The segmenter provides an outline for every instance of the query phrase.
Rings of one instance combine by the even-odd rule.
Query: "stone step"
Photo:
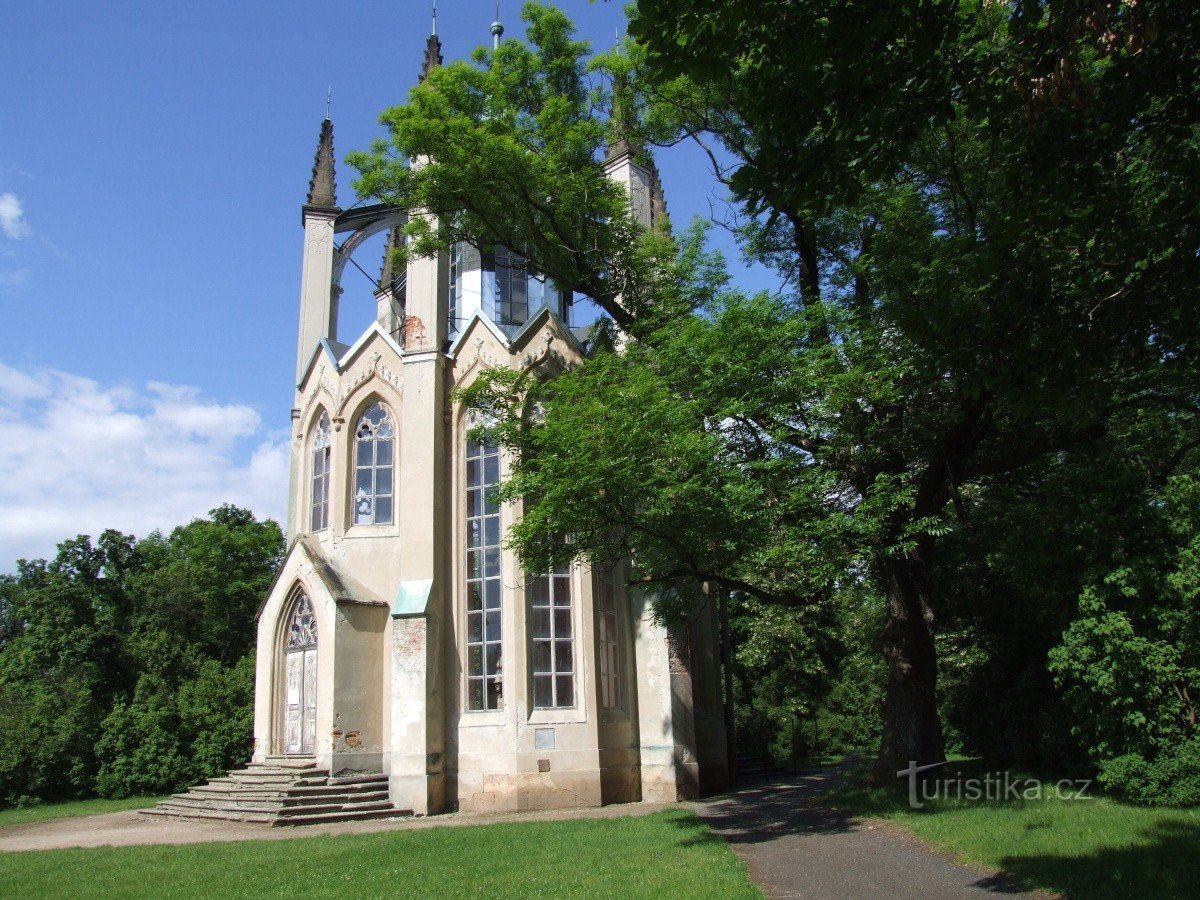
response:
[[[168,809],[189,812],[224,813],[234,817],[262,815],[277,818],[326,814],[349,814],[359,812],[395,811],[386,797],[365,802],[349,802],[310,803],[297,806],[283,806],[278,804],[251,802],[225,801],[216,803],[210,801],[190,799],[185,796],[165,801],[162,805]]]
[[[264,799],[285,798],[297,799],[347,795],[358,796],[371,793],[387,792],[388,786],[386,781],[380,781],[346,785],[331,785],[269,788],[244,786],[218,785],[202,785],[191,788],[189,792],[214,798],[238,796],[255,797]]]
[[[272,763],[250,763],[240,768],[231,770],[233,772],[249,773],[302,774],[318,772],[328,774],[329,770],[312,762],[301,765],[279,765]]]
[[[275,815],[260,813],[248,812],[232,813],[225,811],[183,807],[175,807],[168,802],[164,802],[153,808],[137,810],[140,815],[210,820],[217,820],[264,824],[272,824],[276,819]]]
[[[386,799],[364,802],[336,803],[322,804],[309,804],[301,806],[284,807],[278,811],[278,817],[282,819],[304,818],[312,815],[331,814],[344,814],[385,812],[394,815],[396,811],[390,800]]]
[[[358,819],[390,817],[412,812],[395,810],[390,803],[387,776],[379,773],[353,773],[331,776],[327,770],[319,769],[311,759],[269,759],[263,763],[254,763],[174,796],[144,814],[187,818],[277,824],[300,824],[347,821]]]
[[[333,813],[289,816],[276,818],[272,823],[273,826],[292,826],[343,822],[376,819],[412,817],[414,811],[407,809],[402,810],[391,808],[386,810],[368,811],[348,811]]]
[[[207,783],[211,785],[236,785],[269,787],[282,786],[324,786],[330,781],[327,776],[322,775],[318,777],[291,777],[227,776],[210,779]]]
[[[362,803],[384,801],[388,799],[388,791],[375,791],[366,793],[350,794],[334,794],[303,798],[253,795],[234,795],[216,796],[189,792],[172,796],[172,801],[185,801],[196,804],[223,805],[239,805],[269,807],[278,809],[299,808],[316,805]]]
[[[389,776],[381,774],[375,773],[373,774],[342,775],[332,776],[327,779],[328,784],[335,785],[345,785],[362,784],[374,782],[380,782],[386,784]]]
[[[266,756],[264,762],[260,763],[254,762],[249,763],[250,766],[271,766],[285,768],[309,768],[317,766],[316,760],[312,757],[274,756]]]

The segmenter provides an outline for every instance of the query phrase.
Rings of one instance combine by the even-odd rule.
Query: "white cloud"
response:
[[[21,239],[29,236],[31,232],[29,225],[25,219],[21,201],[16,195],[10,192],[0,193],[0,231],[6,236],[13,239]]]
[[[142,536],[157,528],[168,531],[227,501],[279,520],[285,510],[289,459],[288,435],[266,431],[256,410],[240,404],[221,404],[204,398],[197,388],[152,382],[143,389],[110,385],[55,369],[19,370],[0,363],[0,572],[13,570],[15,559],[53,556],[57,542],[81,533],[96,536],[107,527]]]
[[[27,269],[17,269],[19,270],[0,271],[0,290],[8,291],[24,285],[28,283],[30,278],[31,272]]]

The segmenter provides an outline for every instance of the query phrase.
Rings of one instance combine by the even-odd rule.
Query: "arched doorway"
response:
[[[311,755],[314,749],[316,708],[317,666],[317,627],[311,601],[306,592],[300,591],[293,604],[291,615],[284,633],[283,661],[284,665],[283,719],[284,729],[284,753],[288,755]]]

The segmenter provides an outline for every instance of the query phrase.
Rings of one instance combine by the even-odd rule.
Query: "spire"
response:
[[[610,140],[607,148],[606,163],[612,162],[626,155],[631,156],[641,152],[642,148],[632,126],[632,113],[629,102],[627,81],[623,73],[614,74],[612,105],[609,118],[610,126]],[[633,133],[633,141],[629,140]]]
[[[435,68],[439,67],[443,62],[440,39],[437,33],[437,7],[436,0],[433,1],[433,15],[431,32],[427,40],[427,45],[419,80],[423,82]]]
[[[504,27],[500,20],[500,5],[499,0],[496,0],[495,7],[496,13],[495,20],[491,26],[490,32],[493,37],[493,50],[498,49],[500,40],[504,33]]]
[[[401,226],[397,225],[390,228],[386,239],[379,283],[379,289],[388,290],[392,288],[400,273],[396,271],[393,260],[395,250],[403,246],[403,234]]]
[[[317,150],[314,161],[307,199],[306,207],[333,210],[337,209],[335,177],[335,161],[333,145],[333,131],[331,118],[326,117],[322,122]]]
[[[651,227],[665,230],[667,226],[667,210],[665,197],[658,168],[651,159],[649,196],[650,194],[650,209]]]

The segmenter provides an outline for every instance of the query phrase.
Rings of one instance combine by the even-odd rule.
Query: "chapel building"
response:
[[[501,246],[484,251],[465,244],[435,258],[414,259],[397,272],[390,251],[402,238],[407,211],[383,204],[340,208],[336,196],[332,122],[323,121],[302,220],[304,237],[292,430],[287,556],[258,617],[254,763],[263,766],[298,760],[332,776],[381,772],[392,808],[426,815],[450,810],[503,811],[686,799],[724,786],[728,776],[716,620],[711,604],[699,609],[688,627],[669,629],[655,619],[648,595],[628,587],[629,562],[596,570],[582,563],[545,572],[526,572],[505,542],[506,529],[521,515],[520,503],[497,503],[492,495],[509,462],[493,443],[468,437],[476,417],[451,397],[488,367],[531,368],[548,378],[585,360],[588,330],[570,327],[574,297]],[[346,343],[336,330],[343,275],[355,249],[380,232],[388,236],[372,325]],[[606,173],[627,189],[636,219],[648,229],[664,211],[657,174],[620,143],[605,159]],[[423,78],[441,59],[437,35],[430,35]]]

